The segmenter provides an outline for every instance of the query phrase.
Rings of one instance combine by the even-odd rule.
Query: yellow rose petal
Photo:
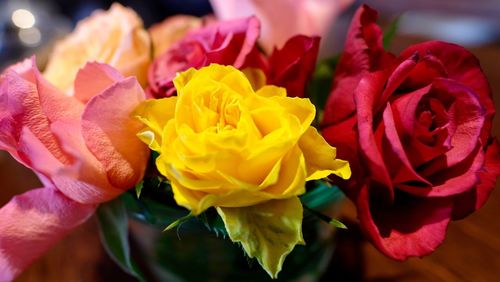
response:
[[[152,150],[159,151],[162,143],[161,137],[164,130],[163,130],[168,121],[174,117],[175,109],[177,102],[177,97],[169,97],[171,98],[166,98],[154,100],[147,100],[140,104],[131,115],[136,117],[148,127],[148,129],[142,131],[138,134],[141,139],[142,140],[149,145]]]
[[[306,159],[308,176],[306,180],[314,180],[324,178],[332,174],[334,174],[344,179],[349,179],[351,175],[350,165],[347,161],[336,159],[336,149],[328,144],[315,128],[309,127],[308,129],[299,141],[299,145]]]

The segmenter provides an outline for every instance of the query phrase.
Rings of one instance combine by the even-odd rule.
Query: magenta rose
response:
[[[213,63],[225,65],[231,65],[239,69],[252,68],[260,69],[263,73],[268,84],[278,85],[286,88],[289,96],[305,97],[305,87],[314,69],[316,62],[319,45],[319,38],[298,35],[289,39],[282,49],[275,49],[268,58],[257,46],[257,40],[260,34],[260,23],[255,16],[238,20],[216,22],[195,30],[190,31],[187,35],[173,45],[164,53],[154,60],[148,71],[148,78],[149,86],[147,91],[152,96],[158,98],[171,96],[175,94],[175,89],[172,81],[176,74],[192,67],[198,69]]]
[[[376,24],[377,12],[364,5],[357,11],[350,28],[342,57],[337,70],[331,94],[327,102],[322,127],[322,133],[331,145],[340,148],[338,157],[348,159],[354,174],[349,182],[339,184],[356,206],[362,229],[377,248],[386,255],[395,259],[403,260],[411,256],[422,256],[431,253],[443,242],[449,221],[460,219],[481,207],[487,199],[500,173],[500,157],[498,141],[490,135],[495,110],[488,83],[475,57],[462,47],[452,44],[434,41],[414,45],[405,50],[397,57],[385,51],[381,43],[381,30]]]

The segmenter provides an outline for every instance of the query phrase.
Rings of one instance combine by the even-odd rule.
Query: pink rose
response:
[[[259,35],[260,24],[256,18],[251,17],[243,20],[238,20],[227,22],[219,22],[190,32],[181,40],[176,43],[163,54],[156,58],[150,67],[148,74],[149,84],[148,92],[156,97],[172,96],[175,92],[172,80],[178,72],[186,70],[191,67],[198,68],[214,63],[226,65],[232,65],[240,69],[246,62],[247,56],[256,48],[255,43]]]
[[[135,135],[141,125],[128,115],[145,98],[142,89],[135,78],[125,78],[108,65],[90,63],[78,72],[74,86],[74,96],[68,96],[45,80],[36,67],[34,59],[29,59],[6,70],[0,77],[0,149],[5,150],[21,163],[30,168],[37,174],[45,187],[32,190],[16,197],[0,209],[0,281],[10,281],[34,260],[46,251],[58,240],[89,217],[94,211],[97,204],[110,200],[132,187],[142,179],[148,157],[148,150]]]
[[[500,172],[500,156],[498,141],[490,135],[493,117],[495,112],[488,83],[475,57],[462,47],[444,42],[427,42],[411,46],[397,57],[385,51],[382,46],[381,30],[376,23],[377,12],[366,6],[362,6],[354,17],[346,40],[345,49],[337,68],[332,91],[326,105],[322,127],[322,133],[330,144],[339,148],[339,157],[348,160],[353,170],[352,182],[339,184],[356,205],[362,229],[378,249],[386,255],[395,259],[403,260],[411,256],[422,256],[431,253],[443,242],[449,221],[460,219],[481,207],[486,201]]]
[[[254,17],[237,20],[217,22],[198,29],[191,30],[186,36],[169,48],[166,52],[155,59],[149,70],[149,94],[157,98],[175,95],[175,90],[172,80],[178,72],[184,71],[191,67],[199,69],[212,63],[231,65],[242,70],[257,69],[261,72],[262,78],[266,83],[284,87],[287,89],[288,96],[295,96],[302,97],[306,96],[305,87],[315,67],[319,44],[319,38],[299,35],[289,39],[283,48],[274,50],[268,59],[257,47],[256,42],[259,36],[260,22]],[[259,73],[250,71],[259,77]]]

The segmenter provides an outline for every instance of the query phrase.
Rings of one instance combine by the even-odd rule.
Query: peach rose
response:
[[[73,93],[72,85],[78,70],[90,61],[95,61],[108,64],[114,67],[124,76],[135,76],[142,85],[146,83],[147,70],[151,57],[151,41],[147,32],[144,28],[141,18],[131,9],[125,7],[115,2],[108,11],[97,11],[87,18],[78,23],[74,31],[62,40],[56,44],[43,74],[49,82],[68,93]]]

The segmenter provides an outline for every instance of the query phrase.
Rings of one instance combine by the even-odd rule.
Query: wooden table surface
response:
[[[498,184],[488,202],[482,209],[466,219],[450,225],[446,241],[435,253],[422,259],[414,258],[404,262],[393,261],[383,256],[364,240],[355,224],[355,213],[353,205],[346,202],[342,212],[342,220],[349,225],[349,230],[340,232],[338,248],[328,275],[323,281],[480,281],[500,281],[500,219],[500,189]],[[20,282],[37,281],[123,281],[135,281],[120,270],[105,254],[98,237],[96,221],[94,217],[61,241],[51,250],[34,264],[16,280]],[[29,171],[16,164],[6,153],[0,152],[0,204],[2,205],[14,195],[38,186],[38,181]],[[492,86],[497,112],[500,104],[500,45],[483,47],[472,50],[480,59]],[[500,136],[498,117],[495,119],[494,134]],[[395,50],[401,50],[403,42],[408,44],[409,40],[395,43]]]

